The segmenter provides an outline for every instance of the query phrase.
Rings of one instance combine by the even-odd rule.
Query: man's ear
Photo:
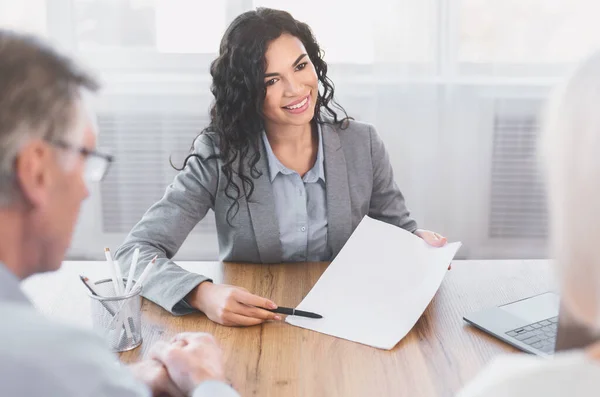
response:
[[[48,202],[52,180],[52,171],[55,166],[54,161],[55,155],[48,144],[42,140],[37,139],[29,142],[21,149],[17,155],[15,163],[15,173],[16,181],[23,197],[32,207],[37,208],[45,206]]]

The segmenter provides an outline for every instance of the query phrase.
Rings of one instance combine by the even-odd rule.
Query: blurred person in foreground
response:
[[[600,235],[600,53],[599,51],[578,67],[569,79],[556,90],[549,102],[545,115],[545,123],[540,144],[540,153],[546,176],[551,225],[551,247],[553,248],[563,307],[575,321],[577,325],[586,329],[592,334],[600,331],[600,257],[598,248]],[[519,397],[523,396],[570,397],[597,396],[600,392],[600,341],[582,348],[557,353],[549,360],[521,354],[508,355],[496,359],[471,383],[459,393],[457,397]]]
[[[100,339],[82,330],[67,327],[54,322],[38,313],[20,289],[20,282],[32,275],[58,269],[69,246],[81,203],[89,195],[87,183],[101,181],[113,157],[96,150],[96,129],[93,116],[86,106],[83,97],[86,91],[96,91],[97,83],[68,59],[34,38],[0,29],[0,319],[0,396],[100,396],[124,397],[145,396],[237,396],[236,392],[224,383],[222,352],[211,335],[198,333],[179,334],[169,342],[159,342],[154,346],[151,357],[127,368],[119,365],[115,356],[108,351]]]

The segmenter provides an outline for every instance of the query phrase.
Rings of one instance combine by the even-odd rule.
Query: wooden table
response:
[[[225,353],[228,377],[242,396],[410,396],[452,396],[496,355],[516,350],[465,324],[461,316],[475,310],[508,302],[552,289],[551,270],[547,261],[516,260],[512,261],[455,261],[442,286],[424,314],[409,334],[392,351],[384,351],[289,325],[283,322],[273,322],[249,328],[228,328],[213,323],[200,313],[177,318],[149,301],[145,301],[143,307],[143,345],[137,349],[121,355],[122,361],[130,363],[143,358],[152,344],[158,340],[165,340],[182,331],[201,331],[213,333],[219,341]],[[183,262],[182,267],[214,277],[215,281],[242,286],[254,293],[270,298],[280,305],[296,307],[327,267],[326,263],[266,265]],[[101,262],[66,262],[61,270],[52,274],[36,276],[24,283],[24,289],[40,310],[55,318],[81,326],[90,326],[89,301],[76,275],[83,273],[93,279],[107,275]],[[365,282],[378,275],[365,272]],[[397,302],[401,305],[411,302]]]

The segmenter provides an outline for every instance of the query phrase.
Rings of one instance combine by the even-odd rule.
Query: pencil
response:
[[[132,258],[132,261],[129,272],[125,289],[125,295],[132,291],[131,290],[133,283],[133,278],[135,274],[136,269],[140,251],[139,248],[135,248]]]
[[[155,255],[151,261],[148,264],[136,282],[136,286],[135,289],[143,288],[142,287],[142,286],[152,269],[156,263],[156,260],[158,255]]]
[[[113,261],[111,253],[109,248],[105,248],[105,256],[111,270],[111,274],[114,286],[115,292],[115,296],[119,297],[123,296],[123,288],[122,277],[119,277],[121,273],[118,263]],[[124,321],[126,334],[129,339],[133,337],[130,326],[129,321]],[[130,317],[128,307],[124,307],[125,313],[128,319]]]

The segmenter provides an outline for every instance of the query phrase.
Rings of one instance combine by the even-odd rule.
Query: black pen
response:
[[[274,313],[278,313],[288,315],[292,315],[305,317],[318,319],[323,317],[320,315],[315,313],[298,310],[291,308],[283,307],[279,307],[276,309],[265,309],[267,310]]]

